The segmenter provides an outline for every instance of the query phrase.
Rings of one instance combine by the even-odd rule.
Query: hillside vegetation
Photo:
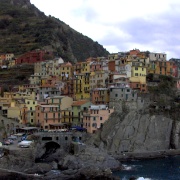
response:
[[[16,55],[20,55],[28,51],[36,49],[40,49],[53,50],[56,55],[60,56],[66,60],[73,61],[80,60],[84,60],[89,57],[106,56],[109,54],[103,46],[89,38],[74,30],[63,22],[53,17],[49,16],[49,17],[45,16],[43,12],[39,11],[35,6],[30,3],[30,0],[0,0],[0,53],[13,53]]]
[[[34,72],[34,66],[29,64],[27,65],[25,64],[21,66],[17,66],[9,69],[1,69],[0,72],[0,85],[3,89],[4,91],[8,91],[12,90],[9,88],[12,87],[16,85],[28,84],[29,82],[29,78]]]

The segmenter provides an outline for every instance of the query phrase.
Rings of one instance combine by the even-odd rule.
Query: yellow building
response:
[[[3,94],[3,98],[8,99],[13,99],[14,95],[14,92],[4,92]]]
[[[10,68],[16,65],[16,60],[14,59],[10,60],[9,59],[8,67]]]
[[[90,72],[90,65],[91,59],[87,60],[86,62],[82,62],[81,65],[81,73],[85,73],[83,74],[88,73]]]
[[[19,121],[19,122],[23,122],[21,120],[21,109],[24,105],[24,103],[18,103],[14,101],[15,102],[11,102],[9,109],[8,107],[7,116],[8,118],[12,118]]]
[[[42,86],[47,84],[46,83],[48,78],[49,77],[42,77],[44,78],[41,77],[40,85]]]
[[[89,99],[90,97],[90,77],[89,73],[84,73],[86,74],[77,74],[74,79],[73,82],[74,80],[73,84],[74,82],[73,86],[74,84],[74,99],[76,100],[85,99]]]
[[[72,117],[72,112],[71,108],[63,110],[61,112],[61,123],[64,123],[69,125],[69,127],[72,123],[73,115]]]
[[[30,84],[33,85],[40,85],[41,83],[41,76],[39,75],[31,75],[29,79]]]
[[[21,106],[21,114],[20,112],[21,116],[21,121],[24,122],[26,123],[24,124],[30,124],[34,125],[36,121],[35,120],[36,115],[35,108],[37,104],[37,101],[30,99],[25,99],[25,104],[22,108]],[[25,116],[25,120],[24,118]]]
[[[62,64],[60,67],[60,73],[61,71],[60,80],[64,81],[62,80],[70,80],[68,79],[72,78],[73,72],[73,68],[72,64],[68,62],[69,63]]]
[[[46,101],[46,104],[58,105],[60,110],[64,110],[71,107],[72,103],[73,103],[73,99],[71,97],[65,96],[52,96],[54,97],[50,97],[46,98],[45,103]]]
[[[150,61],[147,69],[147,73],[149,74],[150,73],[155,74],[156,70],[156,62],[154,61]]]
[[[7,53],[9,54],[5,54],[6,61],[7,60],[13,60],[14,56],[14,54],[12,53]]]
[[[139,90],[141,92],[147,92],[146,77],[147,76],[136,76],[134,77],[130,77],[129,81],[130,83],[130,87],[135,90]]]
[[[6,93],[4,97],[8,96],[15,100],[20,99],[25,99],[30,98],[31,99],[35,99],[35,92],[30,93],[32,92],[4,92]]]
[[[115,60],[119,58],[118,53],[113,53],[109,55],[108,56],[108,60]]]
[[[145,63],[141,62],[131,62],[131,75],[132,77],[145,76],[147,75],[147,68],[145,67]]]

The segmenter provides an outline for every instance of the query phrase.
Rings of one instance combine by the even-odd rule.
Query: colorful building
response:
[[[94,105],[101,104],[108,104],[109,102],[109,88],[96,88],[92,90],[91,93],[91,100],[92,104],[96,104]]]
[[[43,50],[33,50],[35,51],[28,52],[24,54],[16,59],[16,64],[22,64],[24,63],[31,64],[43,61],[45,61],[45,56],[48,55],[50,55],[53,59],[53,55],[52,52],[48,52]]]
[[[109,118],[110,114],[114,112],[114,109],[110,109],[105,105],[91,105],[89,109],[88,108],[88,112],[84,112],[83,115],[83,127],[87,129],[87,132],[92,133],[94,133],[103,126],[103,125]]]
[[[73,80],[74,90],[74,100],[87,99],[91,98],[90,97],[90,74],[88,73],[84,73],[86,74],[77,74]]]
[[[58,105],[48,104],[44,105],[46,104],[38,104],[35,109],[36,113],[36,119],[35,117],[36,121],[35,122],[36,126],[41,127],[43,129],[59,129],[60,124],[58,127],[57,125],[61,123],[61,116],[60,109]],[[53,127],[55,128],[52,128]]]
[[[91,103],[89,102],[91,101],[84,100],[80,100],[78,101],[74,101],[72,105],[72,114],[73,118],[72,125],[77,126],[83,127],[83,112],[88,110],[89,107]]]
[[[165,75],[169,76],[167,75],[173,76],[173,69],[174,63],[170,61],[155,61],[156,65],[155,74]]]
[[[140,92],[145,92],[143,93],[147,92],[147,91],[146,76],[140,76],[136,77],[131,77],[129,80],[130,88],[135,89],[133,90],[138,90]]]

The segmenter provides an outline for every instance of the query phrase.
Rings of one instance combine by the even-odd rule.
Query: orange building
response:
[[[112,60],[108,62],[108,69],[112,72],[116,71],[115,70],[115,60]]]
[[[131,56],[137,56],[140,52],[140,50],[138,49],[132,49],[134,50],[130,50],[129,53]]]
[[[60,126],[60,122],[61,116],[60,109],[58,105],[51,105],[47,104],[49,105],[37,105],[36,108],[36,125],[39,126],[44,129],[51,129],[51,126],[54,125],[59,124]],[[59,129],[58,125],[57,128]]]
[[[93,104],[108,104],[109,102],[109,89],[107,88],[96,88],[92,90],[91,98],[92,98],[91,100]]]
[[[173,65],[174,63],[170,61],[155,61],[156,66],[155,70],[155,74],[165,75],[169,75],[172,76],[173,74]]]

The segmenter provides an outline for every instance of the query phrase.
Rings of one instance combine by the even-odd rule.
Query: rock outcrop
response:
[[[174,125],[173,128],[171,142],[172,147],[175,149],[180,149],[180,135],[179,137],[180,133],[180,122],[176,121],[173,125]]]
[[[70,169],[79,169],[88,167],[92,166],[92,167],[96,166],[97,168],[104,169],[108,169],[108,168],[112,169],[116,169],[120,167],[120,163],[117,161],[111,156],[107,154],[108,153],[104,151],[99,149],[100,148],[96,148],[89,146],[84,150],[84,152],[74,155],[67,155],[64,159],[59,162],[59,166]]]
[[[30,149],[16,149],[12,150],[4,149],[4,153],[3,157],[0,158],[0,168],[4,168],[5,169],[18,171],[22,172],[25,170],[23,169],[29,168],[33,166],[35,162],[35,159],[34,152],[32,148],[28,148]]]
[[[84,150],[84,151],[78,154],[72,155],[68,155],[63,159],[60,160],[58,164],[61,169],[63,169],[63,171],[61,171],[61,176],[58,177],[63,177],[64,180],[66,176],[70,176],[74,177],[76,179],[98,179],[98,177],[102,179],[113,179],[111,170],[114,169],[119,169],[121,166],[120,162],[116,160],[111,156],[107,154],[107,152],[100,150],[100,149],[89,146]]]
[[[104,125],[102,131],[97,134],[95,138],[92,142],[98,147],[105,149],[110,152],[116,153],[129,152],[157,151],[161,150],[165,150],[169,149],[170,145],[172,126],[173,120],[169,118],[165,117],[161,115],[152,115],[148,114],[138,111],[131,111],[127,115],[118,112],[114,112],[109,119]]]

